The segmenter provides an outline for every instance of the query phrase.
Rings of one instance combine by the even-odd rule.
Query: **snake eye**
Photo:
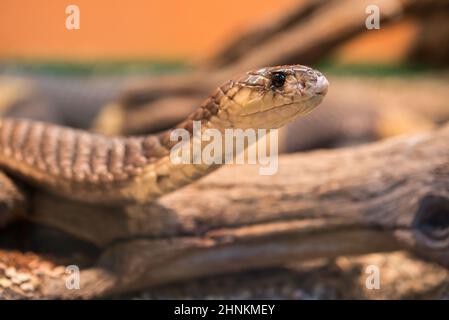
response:
[[[278,73],[273,73],[271,76],[271,81],[273,86],[277,88],[278,88],[282,87],[285,83],[286,79],[286,75],[285,74],[281,72],[276,72]]]

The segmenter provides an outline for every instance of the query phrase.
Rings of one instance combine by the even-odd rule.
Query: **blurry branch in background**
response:
[[[225,65],[233,70],[245,70],[270,65],[300,63],[308,65],[318,62],[333,48],[338,44],[366,30],[365,23],[367,16],[364,9],[369,5],[374,4],[378,6],[381,14],[381,23],[391,20],[400,16],[406,8],[409,2],[405,0],[382,0],[372,1],[366,0],[358,1],[348,0],[334,1],[325,1],[309,15],[299,17],[295,22],[287,25],[285,29],[246,51],[240,58]],[[228,49],[228,53],[238,50],[238,46]],[[254,32],[253,36],[259,34]]]
[[[318,9],[330,0],[306,0],[295,6],[289,14],[282,14],[277,17],[273,17],[269,20],[265,21],[261,21],[252,26],[249,30],[245,31],[240,35],[236,37],[216,54],[208,61],[204,65],[214,68],[218,67],[219,68],[230,64],[241,58],[249,51],[254,49],[259,45],[269,40],[298,22],[308,17]]]
[[[333,0],[305,1],[298,5],[296,9],[277,19],[269,21],[238,37],[224,49],[211,59],[210,68],[219,67],[230,67],[236,70],[242,70],[269,65],[297,63],[312,64],[320,61],[334,48],[343,42],[361,33],[366,32],[365,21],[366,17],[365,8],[371,4],[380,7],[381,28],[405,16],[421,17],[439,27],[439,33],[448,32],[449,28],[446,23],[435,22],[431,15],[440,14],[445,9],[449,9],[449,0],[379,0],[373,1]],[[427,37],[443,41],[445,33],[437,37],[427,32]],[[447,55],[449,51],[441,47],[437,52],[443,52]]]

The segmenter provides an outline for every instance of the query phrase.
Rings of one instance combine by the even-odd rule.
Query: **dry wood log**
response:
[[[390,250],[408,249],[422,257],[449,267],[449,125],[435,132],[397,138],[361,147],[281,156],[278,174],[271,176],[259,176],[254,166],[229,166],[194,184],[164,197],[147,207],[108,208],[64,201],[49,195],[35,196],[30,217],[36,221],[52,225],[96,243],[104,249],[95,266],[81,271],[81,290],[67,290],[63,277],[44,280],[42,284],[42,295],[49,296],[86,298],[115,293],[207,275],[280,265],[288,261]]]

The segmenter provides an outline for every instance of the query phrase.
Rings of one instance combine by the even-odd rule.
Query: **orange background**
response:
[[[168,59],[187,58],[199,59],[209,55],[224,45],[224,41],[228,40],[241,29],[259,20],[268,19],[293,5],[297,0],[136,0],[0,0],[0,58],[12,58],[115,59]],[[65,25],[66,16],[65,7],[75,3],[80,9],[80,30],[66,30]]]

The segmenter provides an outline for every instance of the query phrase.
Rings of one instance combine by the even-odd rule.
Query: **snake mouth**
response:
[[[315,92],[315,94],[321,96],[325,96],[327,94],[328,90],[327,86],[326,88],[324,88],[321,90],[317,92]]]

